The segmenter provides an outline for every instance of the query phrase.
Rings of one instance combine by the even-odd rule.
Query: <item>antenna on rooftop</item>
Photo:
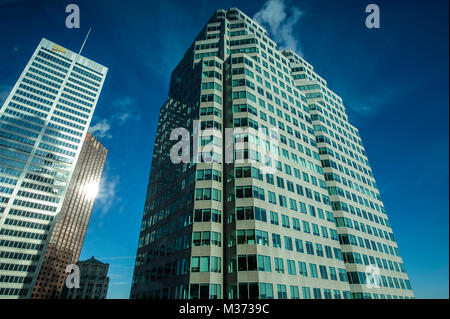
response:
[[[91,30],[91,29],[90,27],[86,36],[82,45],[78,54],[80,55],[82,51],[87,40]]]

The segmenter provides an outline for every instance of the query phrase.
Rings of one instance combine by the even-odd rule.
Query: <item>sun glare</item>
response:
[[[83,188],[84,193],[85,193],[87,198],[89,199],[93,199],[96,198],[97,195],[99,190],[99,183],[97,182],[90,182],[86,184],[85,184]]]

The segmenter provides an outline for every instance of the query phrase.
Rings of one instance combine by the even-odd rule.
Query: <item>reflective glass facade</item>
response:
[[[42,264],[39,276],[33,290],[32,298],[42,299],[59,298],[68,274],[66,270],[67,265],[75,264],[79,258],[92,210],[98,190],[108,150],[90,133],[87,133],[68,188],[61,211],[57,216],[55,228],[52,233],[43,264]]]

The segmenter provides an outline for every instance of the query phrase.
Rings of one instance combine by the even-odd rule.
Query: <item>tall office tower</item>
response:
[[[105,299],[107,295],[109,283],[109,277],[107,277],[109,265],[102,262],[92,257],[89,260],[76,262],[80,270],[80,288],[69,288],[66,286],[63,287],[61,295],[61,299]]]
[[[316,73],[311,65],[291,50],[283,50],[282,54],[288,59],[296,87],[306,95],[309,111],[317,141],[317,146],[320,157],[338,233],[340,243],[351,289],[356,298],[379,298],[414,297],[413,292],[389,221],[379,191],[357,128],[349,123],[342,99],[327,87],[327,82]],[[369,288],[366,284],[366,272],[371,273],[365,268],[371,265],[376,268],[376,283],[380,288]]]
[[[84,140],[107,73],[107,68],[45,39],[42,39],[11,92],[0,110],[0,298],[29,298],[38,276],[57,217],[60,211]]]
[[[108,151],[91,133],[87,133],[68,188],[60,213],[57,215],[55,227],[51,235],[49,243],[39,276],[33,290],[32,298],[44,299],[55,298],[59,298],[67,276],[66,269],[67,265],[75,264],[79,259],[88,224],[102,174]]]
[[[277,50],[277,44],[268,37],[266,31],[236,8],[216,11],[172,73],[168,100],[161,109],[137,253],[130,298],[315,298],[410,298],[413,294],[359,136],[355,128],[349,124],[340,98],[326,88],[325,82],[312,72],[312,67],[292,51]],[[182,147],[183,142],[191,142],[190,148]]]

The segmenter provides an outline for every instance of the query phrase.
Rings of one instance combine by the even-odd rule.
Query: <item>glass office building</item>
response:
[[[180,298],[199,299],[233,298],[246,299],[287,298],[291,299],[410,298],[414,295],[358,131],[348,120],[342,99],[329,89],[326,83],[305,60],[290,50],[280,50],[264,29],[237,8],[215,12],[172,73],[168,100],[161,108],[140,234],[130,298]],[[190,145],[186,148],[178,147],[179,136]]]
[[[45,39],[42,39],[0,110],[0,298],[30,298],[39,273],[57,217],[60,211],[85,137],[108,70],[107,68],[78,54]]]

